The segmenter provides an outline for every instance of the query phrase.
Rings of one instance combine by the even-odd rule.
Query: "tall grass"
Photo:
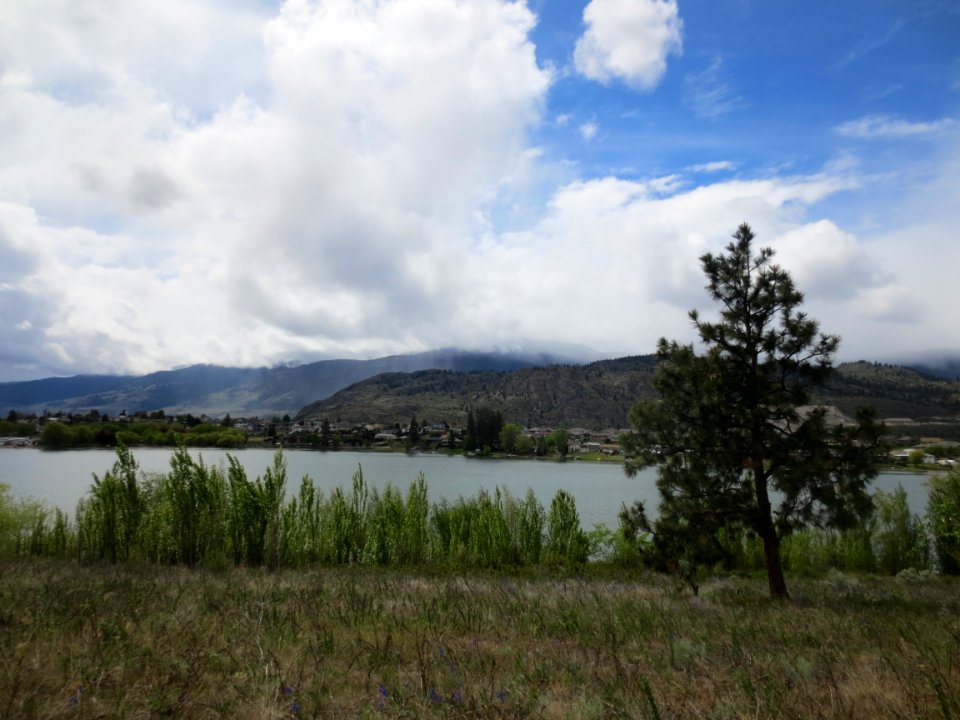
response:
[[[129,564],[0,561],[0,717],[9,718],[515,718],[760,718],[773,719],[960,718],[960,586],[954,578],[798,578],[792,585],[793,603],[769,602],[763,578],[729,577],[705,582],[698,599],[678,592],[674,583],[652,574],[591,568],[573,578],[544,573],[426,573],[415,570],[355,566],[304,571],[158,566],[151,572]]]

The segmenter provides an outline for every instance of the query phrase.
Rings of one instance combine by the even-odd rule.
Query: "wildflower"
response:
[[[293,701],[290,706],[290,713],[295,716],[299,714],[301,710],[301,706],[300,706],[299,702]]]
[[[378,685],[378,692],[381,697],[385,698],[389,697],[389,692],[387,688],[384,684],[380,683]]]
[[[462,694],[460,690],[459,689],[454,692],[452,696],[452,700],[453,702],[458,704],[462,702]]]
[[[442,703],[442,699],[440,695],[436,691],[432,686],[429,693],[429,697],[431,701],[438,705]]]
[[[497,694],[496,696],[498,700],[501,704],[505,702],[505,691],[504,689],[500,689]]]
[[[286,686],[282,688],[282,692],[285,696],[289,696],[293,694],[294,691],[292,687],[290,687]]]

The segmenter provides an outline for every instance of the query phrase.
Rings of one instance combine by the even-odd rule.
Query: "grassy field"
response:
[[[791,602],[768,601],[765,577],[726,577],[707,580],[696,599],[669,577],[594,567],[564,577],[540,568],[521,574],[363,568],[290,570],[189,568],[129,563],[80,565],[68,560],[31,559],[0,562],[0,718],[544,717],[549,718],[960,718],[960,585],[956,580],[908,573],[898,578],[859,577],[834,573],[818,578],[790,578]]]

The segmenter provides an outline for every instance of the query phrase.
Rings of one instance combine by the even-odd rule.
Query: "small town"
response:
[[[498,423],[479,446],[466,427],[453,427],[446,423],[417,423],[361,424],[311,419],[294,420],[288,415],[271,418],[194,415],[167,416],[163,411],[122,413],[112,418],[94,411],[84,414],[58,413],[40,415],[11,412],[0,425],[0,448],[112,447],[119,441],[128,446],[172,446],[182,437],[187,446],[232,448],[249,447],[273,447],[314,450],[355,450],[462,453],[473,455],[496,454],[515,457],[559,457],[575,459],[614,460],[622,458],[621,438],[630,428],[596,430],[579,427],[523,427],[514,423]],[[960,443],[938,437],[911,437],[907,432],[914,421],[907,418],[887,419],[889,440],[888,464],[892,467],[953,469],[960,461]]]

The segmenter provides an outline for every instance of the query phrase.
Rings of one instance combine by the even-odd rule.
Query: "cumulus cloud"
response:
[[[531,156],[525,134],[538,120],[551,75],[538,66],[528,35],[536,20],[524,5],[497,0],[357,3],[346,0],[288,0],[273,18],[259,17],[255,4],[238,20],[219,3],[145,2],[134,11],[118,0],[87,7],[53,0],[29,14],[22,5],[3,7],[3,80],[0,84],[0,135],[5,162],[0,169],[0,194],[11,233],[22,246],[28,236],[40,255],[33,278],[37,297],[55,298],[55,316],[10,318],[9,328],[26,319],[52,349],[62,372],[124,368],[139,372],[191,361],[253,364],[294,357],[377,353],[442,343],[443,328],[454,321],[459,288],[455,272],[508,185],[521,176]],[[250,72],[226,66],[225,58],[253,58],[260,66]],[[192,85],[214,88],[215,101],[196,99]],[[20,40],[46,34],[46,46]],[[19,288],[18,304],[30,305]],[[195,67],[202,78],[185,77]]]
[[[641,89],[650,89],[656,86],[666,71],[668,55],[681,53],[682,47],[682,25],[676,0],[592,0],[584,10],[583,17],[586,28],[576,45],[574,58],[577,71],[588,78],[606,83],[616,78]]]
[[[869,254],[856,236],[843,230],[830,220],[818,220],[781,234],[772,244],[777,254],[776,260],[790,269],[799,286],[807,296],[816,298],[818,302],[841,301],[856,297],[867,288],[886,287],[889,280],[879,268],[876,259]]]
[[[692,307],[711,312],[698,259],[706,252],[723,252],[737,226],[747,220],[758,235],[758,246],[772,246],[777,253],[776,260],[794,275],[815,317],[822,318],[826,332],[839,332],[840,316],[854,316],[865,322],[890,320],[868,312],[869,297],[889,291],[897,285],[879,269],[877,258],[862,240],[827,221],[805,221],[805,211],[828,196],[850,187],[848,182],[824,176],[722,182],[690,189],[673,188],[664,195],[661,181],[635,182],[611,177],[568,184],[553,196],[546,216],[531,231],[502,238],[471,259],[470,275],[489,278],[481,301],[470,314],[483,326],[497,327],[497,318],[510,318],[512,331],[533,338],[539,329],[550,328],[554,337],[569,327],[568,340],[577,340],[607,353],[623,352],[625,342],[633,352],[650,352],[661,335],[691,341],[694,335],[686,314]]]
[[[937,135],[955,127],[956,123],[955,119],[947,118],[926,122],[911,122],[902,118],[888,115],[871,115],[837,125],[835,130],[839,135],[859,139],[919,137]]]

